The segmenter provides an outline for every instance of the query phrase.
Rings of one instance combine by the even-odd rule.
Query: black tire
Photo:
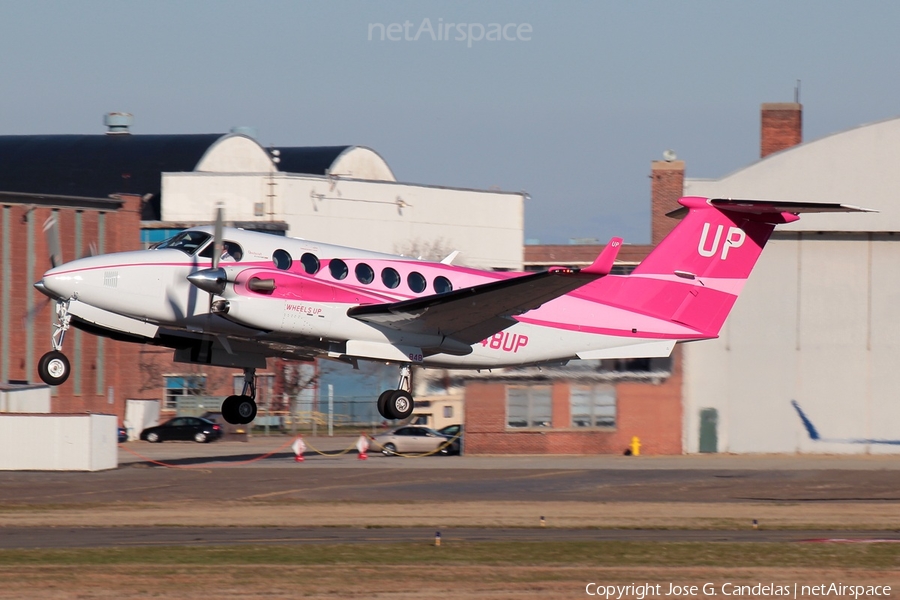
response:
[[[380,394],[377,400],[377,408],[378,412],[382,417],[386,419],[390,420],[394,417],[389,416],[387,412],[387,404],[388,400],[395,390],[386,390]]]
[[[442,456],[449,456],[451,453],[450,444],[446,443],[448,442],[443,442],[438,453]]]
[[[38,369],[40,378],[48,385],[53,386],[58,386],[64,383],[69,377],[71,371],[70,364],[66,356],[58,351],[54,350],[44,354],[39,361]]]
[[[241,397],[237,395],[231,395],[224,400],[220,409],[224,420],[228,423],[233,425],[240,424],[240,417],[237,411],[237,403],[239,402]]]
[[[414,409],[414,400],[410,393],[403,390],[396,390],[391,395],[386,405],[386,412],[393,415],[393,418],[400,420],[405,420],[411,415]]]
[[[238,424],[246,425],[252,422],[255,418],[257,414],[257,406],[254,400],[248,396],[237,396],[238,400],[235,405],[235,410],[238,420]]]
[[[393,443],[388,443],[382,446],[382,454],[386,456],[395,456],[397,452],[396,447]]]

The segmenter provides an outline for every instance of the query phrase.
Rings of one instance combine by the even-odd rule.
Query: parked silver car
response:
[[[436,454],[447,455],[451,453],[452,437],[445,436],[430,428],[419,426],[403,426],[375,436],[373,446],[387,456],[410,453],[428,453],[432,452]]]

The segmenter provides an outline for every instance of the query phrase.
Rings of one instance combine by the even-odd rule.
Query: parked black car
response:
[[[461,452],[463,441],[463,426],[460,424],[453,424],[444,427],[438,430],[439,433],[453,440],[449,448],[449,453],[459,455]]]
[[[222,435],[222,427],[206,419],[195,417],[177,417],[160,425],[145,429],[141,432],[140,439],[155,443],[173,440],[179,440],[194,441],[200,443],[209,442],[219,439]]]

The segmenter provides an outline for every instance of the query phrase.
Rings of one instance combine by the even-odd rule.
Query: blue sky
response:
[[[261,143],[281,145],[366,144],[384,156],[400,180],[442,185],[527,191],[526,236],[546,243],[621,235],[634,244],[649,241],[649,163],[671,147],[687,164],[688,177],[718,177],[758,159],[760,103],[792,100],[796,80],[800,78],[806,140],[900,114],[899,39],[900,3],[760,0],[741,2],[606,1],[592,2],[299,2],[179,1],[80,2],[0,0],[0,134],[102,133],[102,114],[122,110],[135,114],[134,133],[220,133],[240,125],[256,127]],[[530,26],[529,38],[500,41],[433,41],[427,32],[418,40],[380,41],[377,26],[409,22],[413,34],[427,18],[431,24],[465,23],[464,32],[494,23]]]

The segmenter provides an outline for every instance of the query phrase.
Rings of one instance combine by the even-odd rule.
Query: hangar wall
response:
[[[718,452],[899,453],[900,444],[868,443],[864,440],[900,441],[900,403],[895,399],[900,363],[900,323],[897,318],[900,284],[900,207],[896,199],[900,173],[889,165],[900,150],[900,118],[846,131],[779,152],[717,181],[685,179],[684,195],[847,203],[877,209],[879,213],[804,215],[798,222],[777,228],[718,339],[684,345],[684,448],[687,453],[700,451],[701,412],[714,408],[718,414]],[[812,440],[791,401],[795,399],[822,437],[839,441]]]

